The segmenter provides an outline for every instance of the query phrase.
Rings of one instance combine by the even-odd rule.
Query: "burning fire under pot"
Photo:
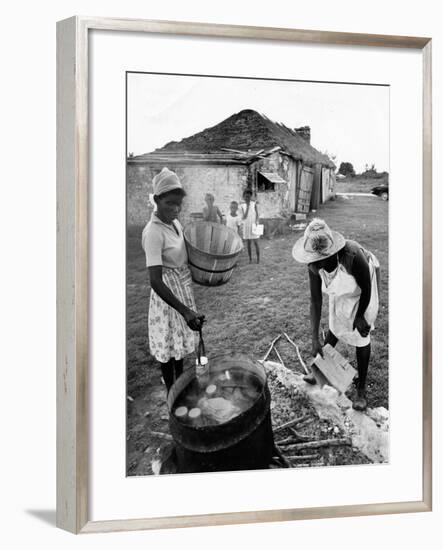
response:
[[[272,459],[274,445],[270,409],[271,399],[265,369],[260,363],[240,354],[232,353],[213,357],[205,372],[198,375],[195,369],[188,369],[180,376],[171,388],[168,395],[169,424],[174,443],[174,459],[177,473],[195,473],[199,472],[267,469]]]

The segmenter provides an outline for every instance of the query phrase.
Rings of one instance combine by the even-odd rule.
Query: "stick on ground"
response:
[[[292,455],[285,457],[289,460],[296,461],[311,460],[318,459],[319,455],[317,454],[311,454],[309,455]]]
[[[268,350],[262,360],[262,361],[266,361],[266,360],[271,352],[273,348],[275,343],[281,338],[281,334],[279,335],[273,339]]]
[[[274,434],[286,428],[288,428],[305,421],[310,416],[306,414],[302,416],[294,419],[274,428]]]
[[[302,358],[300,353],[299,348],[289,337],[286,332],[284,335],[290,344],[293,345],[296,351],[299,361],[303,368],[306,374],[310,374],[310,373],[305,363]]]
[[[285,451],[295,450],[293,451],[308,449],[314,449],[323,447],[334,446],[351,446],[352,443],[350,438],[343,438],[339,439],[330,439],[314,441],[292,444],[287,444],[285,447]]]
[[[275,346],[273,346],[273,348],[282,366],[285,367],[284,363],[280,354]]]
[[[292,427],[288,428],[293,435],[293,436],[300,441],[309,441],[309,437],[306,436],[300,433]]]
[[[290,437],[276,441],[275,442],[276,445],[284,445],[292,443],[296,443],[296,441],[293,436],[290,436]]]
[[[170,441],[174,440],[173,439],[173,437],[169,434],[161,432],[154,431],[150,431],[150,435],[163,439]]]
[[[282,452],[282,450],[275,444],[274,443],[275,451],[280,459],[287,468],[291,468],[293,467],[292,465],[286,458]]]

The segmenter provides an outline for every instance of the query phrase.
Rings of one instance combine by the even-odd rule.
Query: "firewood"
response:
[[[285,332],[284,335],[288,341],[295,349],[300,363],[304,370],[306,374],[310,374],[310,372],[306,366],[306,365],[303,360],[300,353],[299,348],[289,337]]]
[[[281,440],[275,441],[276,446],[277,445],[285,445],[290,443],[294,443],[297,441],[295,441],[293,436],[291,436],[289,437]]]
[[[266,361],[266,360],[270,354],[273,348],[275,343],[281,338],[281,334],[279,335],[273,339],[268,350],[262,360],[262,361]]]
[[[150,431],[150,435],[163,439],[170,441],[174,440],[173,439],[171,435],[166,433],[154,431]]]
[[[298,429],[302,429],[306,427],[314,422],[315,418],[311,416],[306,418],[302,421],[297,424],[297,427]]]
[[[352,445],[351,438],[341,438],[339,439],[330,439],[314,441],[292,444],[287,444],[284,451],[310,449],[314,449],[323,447],[334,446],[348,446]]]
[[[281,365],[284,367],[285,367],[284,363],[280,354],[275,346],[275,344],[273,347],[276,354],[279,360]]]
[[[310,455],[291,455],[286,457],[288,460],[297,461],[309,460],[318,459],[319,455],[317,454],[312,454]]]
[[[282,452],[282,451],[275,443],[274,446],[276,452],[278,456],[286,467],[288,468],[292,468],[293,467],[292,465],[286,458]]]
[[[274,428],[274,434],[286,428],[299,424],[303,421],[307,419],[310,415],[304,415],[302,416],[294,419]]]
[[[290,426],[289,431],[291,431],[295,438],[301,441],[308,441],[309,439],[310,438],[306,436],[301,434],[296,430],[292,427],[291,428]]]

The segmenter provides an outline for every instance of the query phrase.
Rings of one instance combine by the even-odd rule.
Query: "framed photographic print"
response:
[[[57,23],[58,340],[57,371],[57,524],[75,533],[290,520],[431,510],[432,497],[431,422],[432,401],[431,351],[431,40],[426,38],[154,21],[74,17]]]

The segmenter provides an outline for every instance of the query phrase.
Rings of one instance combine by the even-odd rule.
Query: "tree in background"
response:
[[[342,162],[339,168],[338,173],[343,175],[346,176],[351,176],[351,177],[355,176],[355,171],[353,166],[352,163],[346,162]]]

